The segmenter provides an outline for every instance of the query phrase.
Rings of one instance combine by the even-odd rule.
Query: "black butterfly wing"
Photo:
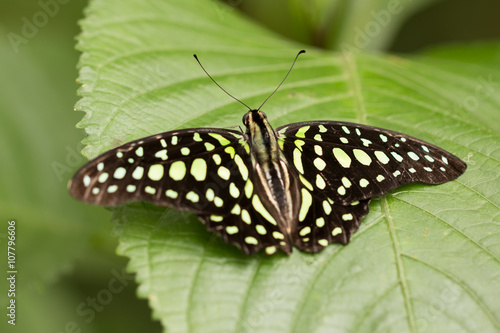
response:
[[[284,153],[290,164],[294,166],[303,177],[312,184],[316,191],[321,191],[335,201],[345,204],[382,195],[388,191],[406,183],[419,182],[438,184],[454,180],[466,170],[466,164],[456,156],[436,146],[415,138],[396,132],[374,127],[350,123],[317,121],[290,124],[277,129],[282,143]]]
[[[315,193],[304,187],[301,190],[302,200],[311,203],[309,207],[304,211],[305,217],[303,221],[299,221],[297,231],[294,237],[294,246],[303,251],[312,252],[317,252],[323,249],[329,244],[333,242],[341,243],[345,245],[349,242],[351,235],[358,229],[362,219],[369,211],[368,206],[370,199],[352,202],[346,205],[342,205],[333,201],[323,193],[319,192]]]
[[[357,230],[363,217],[368,213],[368,206],[370,198],[381,195],[403,184],[419,181],[432,184],[438,184],[455,179],[465,171],[467,165],[455,156],[440,148],[418,139],[395,132],[373,127],[349,123],[320,121],[296,123],[277,128],[278,140],[287,161],[302,183],[301,193],[302,197],[301,207],[303,216],[299,216],[299,224],[293,245],[304,251],[317,252],[332,242],[348,243],[352,233]]]
[[[243,190],[244,194],[236,204],[229,210],[217,215],[200,214],[199,217],[205,224],[208,230],[219,234],[225,242],[232,244],[241,249],[245,254],[250,255],[264,248],[266,253],[270,255],[274,254],[278,249],[282,249],[285,253],[290,254],[292,251],[292,245],[281,231],[275,220],[264,207],[258,195],[249,191]],[[244,188],[248,188],[248,183]]]
[[[204,196],[206,183],[217,178],[221,178],[218,173],[227,174],[229,170],[218,168],[223,167],[222,160],[227,154],[225,150],[227,146],[235,145],[242,136],[240,132],[215,129],[188,129],[186,130],[168,132],[144,138],[130,142],[106,152],[90,162],[77,172],[69,186],[70,193],[76,198],[87,203],[108,206],[112,206],[131,201],[148,201],[160,206],[169,206],[181,210],[190,210],[196,212],[200,212],[205,209],[217,210],[216,202],[208,203],[195,197]]]
[[[125,144],[109,151],[91,161],[78,171],[69,184],[69,190],[72,196],[79,200],[92,204],[111,206],[133,201],[147,201],[159,206],[168,206],[178,210],[195,212],[206,225],[207,229],[217,233],[227,242],[236,245],[249,255],[265,247],[270,254],[280,247],[287,253],[291,252],[291,245],[283,239],[279,229],[255,195],[253,183],[253,171],[245,135],[237,131],[209,128],[199,128],[168,132],[148,137]]]

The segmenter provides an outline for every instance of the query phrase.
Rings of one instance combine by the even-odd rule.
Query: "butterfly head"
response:
[[[270,141],[275,141],[274,135],[274,131],[268,121],[265,113],[259,110],[251,110],[243,116],[243,122],[246,127],[246,133],[249,137],[250,145],[255,147],[257,150],[261,148],[263,152],[265,147],[270,145]]]
[[[264,121],[262,120],[267,120],[267,117],[265,113],[259,110],[253,109],[248,112],[243,116],[242,120],[245,126],[248,127],[250,123],[258,123]]]
[[[247,129],[247,133],[249,134],[253,132],[254,132],[253,128],[259,128],[266,127],[269,125],[268,123],[266,114],[262,111],[253,109],[248,112],[244,115],[242,120]]]

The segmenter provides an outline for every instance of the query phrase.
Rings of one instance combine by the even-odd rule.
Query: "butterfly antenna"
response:
[[[260,110],[262,107],[267,101],[280,87],[284,82],[290,73],[293,68],[296,61],[300,54],[302,54],[306,52],[305,50],[300,50],[302,51],[299,51],[294,60],[289,70],[282,81],[281,82],[273,92],[268,96],[257,110]]]
[[[205,69],[198,58],[196,54],[193,54],[194,57],[199,64],[200,66],[209,78],[223,91],[232,98],[240,103],[246,107],[250,110],[252,110],[249,106],[228,92],[220,85],[215,81]]]

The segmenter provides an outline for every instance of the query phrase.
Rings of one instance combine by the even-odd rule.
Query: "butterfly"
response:
[[[309,252],[318,252],[333,242],[347,244],[369,210],[370,199],[404,184],[415,182],[439,184],[453,180],[465,172],[467,166],[461,159],[436,146],[413,137],[390,130],[354,123],[330,121],[308,121],[289,124],[273,129],[261,107],[286,79],[302,50],[297,55],[288,73],[278,87],[258,109],[250,109],[243,117],[245,131],[219,128],[194,128],[171,131],[147,137],[127,143],[106,152],[88,163],[78,171],[69,183],[69,192],[77,199],[94,205],[114,206],[133,201],[144,201],[196,214],[209,231],[216,233],[226,242],[235,245],[248,255],[264,250],[269,256],[280,250],[289,255],[294,248]]]

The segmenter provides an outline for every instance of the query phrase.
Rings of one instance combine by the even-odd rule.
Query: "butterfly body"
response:
[[[235,245],[248,255],[264,249],[267,254],[273,254],[279,249],[288,254],[292,252],[293,247],[310,252],[320,251],[332,242],[348,243],[351,235],[358,228],[362,218],[367,214],[369,200],[405,183],[418,181],[431,184],[438,184],[455,179],[466,170],[465,163],[453,155],[436,146],[400,133],[369,126],[344,122],[314,121],[290,124],[273,129],[262,111],[250,110],[243,118],[246,132],[213,128],[196,128],[167,132],[128,143],[107,152],[85,165],[74,177],[69,185],[70,193],[77,199],[93,204],[113,206],[132,201],[148,201],[158,205],[195,213],[209,230],[220,235],[224,241]]]
[[[279,239],[280,248],[287,253],[291,253],[294,240],[294,235],[297,225],[297,216],[300,203],[300,196],[297,194],[299,190],[294,175],[290,174],[290,167],[279,146],[277,134],[268,122],[267,117],[262,111],[256,110],[250,110],[243,118],[243,122],[247,129],[246,133],[248,138],[249,149],[251,158],[252,168],[255,172],[255,181],[257,192],[266,193],[260,200],[264,206],[262,208],[268,212],[279,227],[277,231],[283,235],[283,239]]]

